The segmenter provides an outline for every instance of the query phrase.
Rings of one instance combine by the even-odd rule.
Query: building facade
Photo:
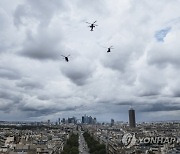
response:
[[[130,108],[129,113],[129,125],[131,128],[135,128],[136,127],[135,114],[135,110],[132,108]]]

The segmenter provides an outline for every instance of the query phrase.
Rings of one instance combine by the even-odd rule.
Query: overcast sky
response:
[[[180,42],[180,0],[174,0],[70,0],[0,0],[0,120],[36,120],[38,121],[50,119],[54,121],[59,118],[75,116],[79,118],[85,114],[90,116],[97,117],[97,121],[110,121],[111,117],[118,121],[128,121],[128,109],[132,106],[136,111],[137,121],[172,120],[180,120]],[[86,22],[94,23],[95,19],[98,26],[91,31],[89,26]],[[70,55],[69,62],[66,62],[61,55]],[[113,44],[114,49],[109,53],[107,53],[107,48]]]

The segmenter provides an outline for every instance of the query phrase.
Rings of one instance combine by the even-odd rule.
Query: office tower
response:
[[[97,121],[95,117],[93,120],[93,124],[96,124]]]
[[[71,123],[76,124],[76,118],[74,117],[70,117],[72,118],[68,118],[68,123]]]
[[[86,117],[82,116],[82,121],[83,125],[85,122],[85,118]]]
[[[92,124],[93,123],[93,119],[90,115],[88,118],[88,124]]]
[[[111,119],[111,127],[114,126],[114,119]]]
[[[135,110],[132,108],[130,108],[129,113],[129,125],[131,128],[135,128],[136,127],[135,116]]]
[[[58,118],[58,122],[59,126],[61,122],[60,119],[61,118]]]
[[[47,121],[48,125],[50,125],[50,120]]]
[[[88,116],[86,116],[86,113],[83,117],[82,115],[82,123],[87,124],[88,124]]]
[[[61,121],[64,125],[66,121],[64,117]]]
[[[83,117],[82,115],[82,124],[95,124],[96,122],[96,118],[94,118],[91,116],[84,115]]]

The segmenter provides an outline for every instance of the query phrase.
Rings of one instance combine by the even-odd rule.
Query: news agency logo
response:
[[[129,148],[135,145],[136,144],[136,140],[137,140],[134,133],[133,136],[131,133],[127,133],[125,134],[124,135],[122,139],[122,143],[128,148]]]
[[[129,148],[135,145],[144,144],[144,145],[151,144],[173,144],[177,142],[177,138],[175,137],[151,137],[147,136],[149,137],[140,137],[138,138],[134,135],[136,134],[126,133],[125,133],[122,138],[122,142],[126,148]]]

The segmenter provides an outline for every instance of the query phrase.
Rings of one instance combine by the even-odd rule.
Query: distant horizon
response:
[[[46,120],[42,121],[38,121],[28,120],[30,121],[26,120],[22,120],[18,121],[19,120],[0,120],[0,122],[48,122],[46,121],[50,120],[50,122],[54,123],[59,121],[57,119],[57,121],[49,119]],[[157,121],[159,120],[155,121],[156,120],[152,121],[136,121],[137,125],[139,123],[143,123],[143,122],[147,123],[160,122],[180,122],[180,120],[163,120]],[[98,121],[97,119],[97,123],[111,123],[111,120],[110,122],[111,118],[109,121]],[[129,121],[125,121],[117,120],[114,119],[116,124],[118,122],[129,123]],[[69,118],[64,118],[67,119]]]

